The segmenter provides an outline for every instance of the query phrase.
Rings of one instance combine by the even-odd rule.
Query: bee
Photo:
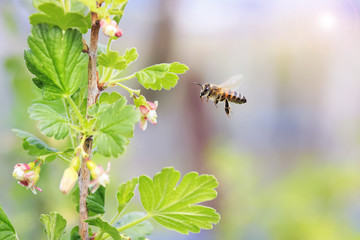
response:
[[[214,104],[218,109],[218,101],[222,102],[225,101],[225,113],[229,118],[231,110],[229,102],[240,104],[243,104],[247,102],[247,100],[240,92],[236,91],[242,81],[242,75],[236,75],[219,85],[216,85],[208,83],[201,84],[199,83],[194,83],[201,86],[200,97],[201,101],[204,102],[203,96],[208,100],[214,100]]]

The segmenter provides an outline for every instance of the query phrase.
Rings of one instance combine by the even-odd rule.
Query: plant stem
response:
[[[114,39],[110,38],[109,39],[107,45],[106,53],[107,52],[108,52],[110,48],[112,40]]]
[[[130,76],[118,79],[113,80],[108,82],[108,85],[114,84],[120,82],[132,79],[133,78],[135,78],[135,73],[131,75]]]
[[[100,26],[98,20],[98,16],[95,12],[91,12],[91,22],[92,24],[90,36],[89,56],[88,73],[88,88],[87,109],[95,103],[98,95],[97,77],[96,70],[97,52],[98,38]],[[82,240],[88,239],[88,223],[84,221],[88,219],[88,212],[86,204],[90,179],[90,174],[89,170],[86,165],[86,161],[83,157],[80,170],[79,183],[80,196],[79,205],[79,216],[80,220],[79,227],[79,234]],[[91,157],[92,145],[92,136],[85,139],[84,150]],[[99,3],[97,1],[97,7],[99,7]],[[89,118],[88,114],[86,118]]]
[[[122,87],[127,90],[130,94],[132,97],[135,92],[136,95],[140,95],[140,90],[135,90],[128,87],[120,83],[117,83],[117,85]]]

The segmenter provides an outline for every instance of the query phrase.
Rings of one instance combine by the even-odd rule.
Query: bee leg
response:
[[[218,98],[214,100],[214,105],[215,103],[216,108],[218,108],[218,105],[217,105],[219,101],[219,98]]]
[[[209,100],[209,96],[208,94],[206,102],[207,101],[208,103]]]
[[[204,102],[203,98],[204,97],[200,96],[201,101]]]
[[[230,111],[231,113],[230,108],[231,110],[229,103],[227,99],[225,101],[225,112],[229,118],[231,118],[230,115]]]

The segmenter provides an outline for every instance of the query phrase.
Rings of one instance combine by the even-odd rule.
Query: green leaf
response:
[[[87,196],[87,201],[86,199],[87,207],[89,212],[89,216],[93,216],[99,214],[104,214],[105,212],[104,206],[105,204],[105,192],[106,188],[102,186],[100,186],[95,193],[93,193]]]
[[[193,232],[197,233],[202,229],[210,229],[219,221],[220,217],[218,213],[212,208],[200,205],[193,205],[206,201],[212,200],[217,196],[217,192],[213,189],[219,186],[214,176],[208,175],[199,175],[195,172],[191,172],[185,175],[179,185],[180,173],[172,168],[164,168],[161,172],[155,175],[153,179],[143,175],[139,177],[139,190],[141,197],[142,204],[149,215],[153,216],[156,221],[165,227],[186,234]]]
[[[109,51],[105,53],[103,53],[101,54],[98,59],[98,63],[103,66],[114,69],[121,70],[125,69],[127,67],[127,63],[124,58],[125,57],[119,56],[118,52],[113,51]]]
[[[137,49],[136,48],[132,48],[130,49],[126,49],[125,52],[124,56],[123,56],[128,65],[133,62],[136,61],[136,60],[138,57]]]
[[[64,234],[66,225],[66,221],[63,217],[63,216],[58,213],[52,211],[49,215],[41,214],[40,220],[44,226],[45,228],[44,230],[49,240],[58,240],[62,238],[60,237]]]
[[[40,121],[38,126],[41,132],[48,137],[53,137],[58,140],[63,139],[69,135],[70,131],[69,123],[69,119],[68,119],[61,115],[49,106],[39,103],[35,103],[30,106],[28,110],[29,114],[32,119]]]
[[[70,240],[81,240],[81,236],[79,234],[79,226],[75,226],[71,231],[70,236],[71,236]]]
[[[167,90],[171,89],[172,87],[176,86],[179,78],[177,74],[185,73],[188,69],[186,65],[175,62],[174,63],[168,64],[164,63],[151,66],[140,71],[136,72],[136,76],[140,84],[141,84],[147,89],[160,90],[163,88]]]
[[[5,240],[18,240],[18,238],[14,228],[9,220],[6,215],[1,206],[0,207],[0,239]]]
[[[35,25],[42,23],[45,23],[51,25],[59,26],[62,30],[66,30],[70,28],[78,28],[84,35],[91,26],[91,21],[90,14],[85,16],[79,12],[67,12],[62,8],[60,4],[58,4],[53,1],[42,1],[42,3],[38,3],[34,6],[41,12],[32,14],[29,18],[30,20],[30,24]]]
[[[48,153],[53,153],[57,152],[57,150],[48,146],[48,145],[33,135],[24,131],[16,129],[12,129],[12,131],[16,133],[17,136],[23,139],[23,146],[25,150],[27,150],[29,155],[34,156],[40,156],[50,154]],[[57,156],[53,156],[51,157],[46,158],[46,161],[51,161]]]
[[[95,124],[95,128],[96,132],[94,140],[94,146],[96,146],[99,153],[105,157],[109,157],[111,156],[116,157],[124,152],[125,146],[129,143],[129,139],[133,136],[134,126],[139,120],[139,111],[132,106],[126,105],[126,99],[116,93],[112,93],[119,95],[119,98],[114,102],[112,104],[106,100],[100,101],[98,109],[105,109],[104,111],[100,111],[97,116],[98,116]]]
[[[31,73],[32,73],[37,77],[32,80],[36,86],[43,90],[43,100],[53,100],[65,97],[70,96],[78,90],[81,83],[80,78],[82,73],[86,68],[88,61],[87,55],[82,53],[82,48],[83,46],[81,33],[75,29],[69,29],[64,32],[57,26],[51,28],[45,24],[40,24],[33,27],[31,33],[28,38],[29,50],[25,50],[24,55],[27,67]]]
[[[121,237],[119,233],[115,227],[111,226],[108,222],[104,220],[99,217],[95,217],[97,218],[92,218],[85,221],[89,223],[89,225],[97,226],[96,227],[100,228],[102,232],[108,233],[114,240],[121,240]]]
[[[133,178],[133,179],[123,183],[119,185],[117,194],[118,206],[118,211],[120,214],[123,210],[131,200],[133,198],[134,194],[134,190],[136,186],[138,183],[138,178]]]
[[[153,230],[153,226],[152,225],[149,221],[145,220],[121,232],[123,234],[132,239],[130,240],[144,240],[146,236],[151,234]],[[113,225],[117,228],[121,227],[145,216],[146,215],[142,212],[134,212],[127,214],[122,217]]]
[[[140,97],[134,97],[134,104],[136,107],[140,107],[142,105],[146,106],[147,102],[146,98],[142,95],[138,96]]]
[[[119,94],[115,92],[112,92],[111,94],[107,92],[103,92],[100,96],[98,102],[95,104],[94,104],[89,108],[88,113],[91,116],[95,117],[99,115],[112,106],[112,104],[119,100],[119,99],[123,99],[126,101],[124,97]]]

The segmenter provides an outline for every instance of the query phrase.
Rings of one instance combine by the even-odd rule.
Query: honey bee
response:
[[[247,100],[240,92],[236,91],[242,81],[242,75],[236,75],[219,85],[216,85],[208,83],[201,84],[199,83],[194,83],[201,86],[200,97],[201,101],[204,102],[203,97],[206,97],[207,101],[210,100],[214,100],[215,107],[218,107],[218,102],[225,101],[225,112],[229,118],[230,116],[230,107],[229,102],[240,104],[246,103]]]

